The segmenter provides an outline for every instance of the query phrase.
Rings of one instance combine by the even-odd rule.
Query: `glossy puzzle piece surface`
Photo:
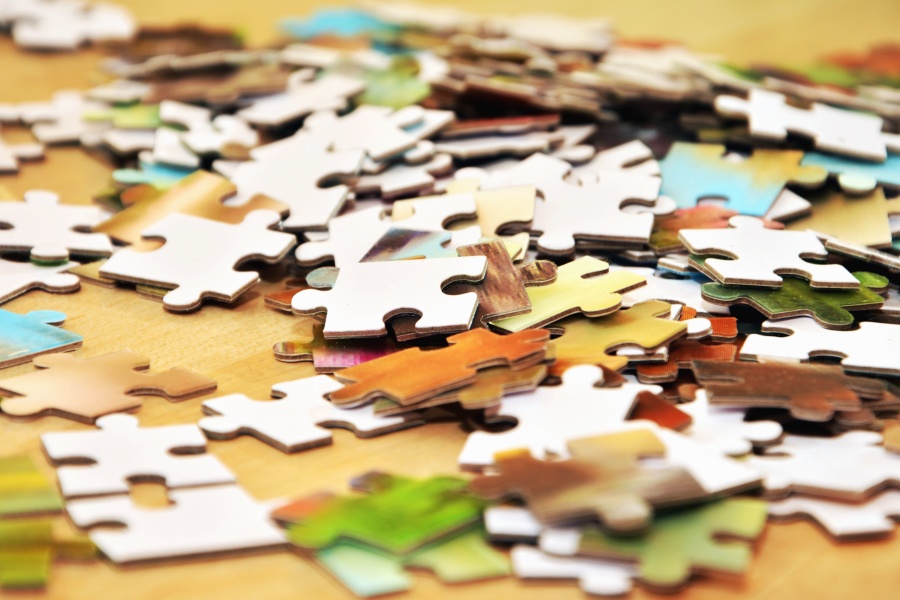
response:
[[[800,165],[803,155],[802,151],[756,149],[750,157],[726,154],[726,146],[715,144],[695,144],[676,142],[660,164],[662,171],[662,187],[659,193],[673,198],[681,209],[694,207],[700,199],[713,197],[726,198],[726,208],[747,215],[761,217],[765,215],[786,184],[792,183],[814,188],[824,183],[827,176],[826,169]]]
[[[234,475],[213,455],[205,454],[206,440],[196,425],[182,425],[148,428],[139,428],[137,418],[129,415],[110,415],[99,419],[96,424],[101,430],[48,433],[41,436],[42,445],[50,461],[59,466],[57,473],[61,491],[65,498],[129,493],[129,482],[143,480],[160,480],[169,488],[231,483],[235,482]]]
[[[711,303],[724,305],[745,304],[753,307],[770,319],[782,319],[801,316],[813,317],[820,326],[832,329],[845,329],[851,327],[855,321],[851,310],[876,310],[884,304],[885,299],[871,289],[885,289],[889,279],[873,273],[857,272],[853,276],[861,283],[859,290],[841,289],[813,288],[805,281],[793,278],[785,278],[781,287],[776,289],[744,286],[729,286],[713,282],[702,284],[703,299]]]
[[[0,408],[7,415],[23,417],[32,416],[55,415],[90,423],[103,414],[138,409],[142,401],[134,395],[159,395],[176,401],[211,392],[216,388],[216,382],[187,370],[178,368],[152,374],[143,373],[149,366],[149,361],[128,349],[92,358],[82,359],[67,355],[55,355],[39,357],[33,362],[40,370],[15,377],[0,380],[0,393],[5,393]]]
[[[767,447],[778,443],[784,433],[782,427],[778,422],[765,420],[755,421],[745,421],[745,409],[709,405],[706,390],[697,390],[695,398],[692,402],[679,404],[678,408],[692,417],[692,424],[682,432],[685,436],[709,448],[714,448],[726,455],[736,457],[748,454],[755,448]]]
[[[294,452],[332,443],[332,434],[325,427],[346,427],[360,437],[373,437],[423,423],[414,412],[395,417],[375,415],[372,405],[350,408],[340,408],[327,401],[326,395],[342,387],[340,383],[325,375],[315,377],[276,384],[272,388],[273,394],[280,399],[269,401],[254,401],[240,393],[204,401],[203,412],[214,416],[203,418],[198,424],[210,438],[223,440],[232,439],[243,433],[252,435],[284,452]]]
[[[38,356],[53,352],[65,352],[81,347],[83,337],[73,333],[54,325],[60,325],[66,318],[65,314],[55,311],[33,311],[25,315],[21,315],[0,309],[0,368],[27,362]]]
[[[785,360],[806,362],[815,357],[826,356],[839,358],[842,368],[851,372],[892,375],[900,374],[900,355],[890,352],[885,352],[885,348],[896,348],[900,341],[900,325],[872,322],[862,322],[855,330],[841,331],[822,328],[809,316],[779,321],[767,321],[762,324],[762,333],[786,333],[788,337],[753,334],[748,336],[740,352],[740,358],[746,360]]]
[[[24,202],[6,201],[0,203],[0,223],[9,227],[0,229],[0,251],[30,251],[32,259],[44,262],[58,262],[67,260],[70,254],[93,256],[109,256],[112,252],[112,246],[107,236],[99,233],[86,233],[82,231],[98,224],[101,219],[101,211],[96,207],[60,205],[58,196],[53,192],[34,190],[25,194]]]
[[[405,346],[397,343],[392,337],[353,339],[355,338],[326,340],[322,331],[323,324],[315,323],[309,336],[275,344],[273,349],[276,359],[285,362],[303,362],[312,361],[317,373],[333,373],[341,369],[364,363],[403,350]],[[290,311],[290,300],[298,290],[287,290],[291,292],[287,297],[287,310]]]
[[[71,520],[82,529],[110,523],[122,523],[125,529],[98,529],[89,531],[90,538],[107,557],[116,564],[124,564],[236,552],[282,548],[286,542],[283,534],[269,518],[269,508],[253,499],[237,485],[221,485],[204,488],[170,491],[171,505],[164,509],[148,509],[137,506],[126,496],[69,501],[66,508]]]
[[[859,289],[860,284],[843,266],[835,264],[822,265],[809,262],[803,258],[825,259],[828,253],[813,233],[765,229],[762,221],[751,217],[737,216],[730,220],[731,229],[680,230],[679,237],[691,253],[703,255],[722,255],[732,259],[707,258],[702,265],[692,262],[694,266],[720,283],[731,285],[747,285],[781,288],[783,281],[781,274],[800,276],[810,281],[812,287]]]
[[[807,152],[804,157],[801,164],[821,167],[837,177],[838,182],[844,191],[853,194],[864,194],[874,191],[878,184],[894,187],[900,186],[900,154],[889,153],[883,162],[874,162],[813,152]]]
[[[418,348],[409,349],[340,371],[337,377],[345,383],[345,387],[331,394],[330,399],[338,405],[352,406],[383,396],[405,405],[417,402],[472,382],[476,379],[478,369],[504,364],[515,368],[526,368],[541,362],[546,354],[549,335],[546,331],[530,331],[504,336],[498,335],[483,329],[477,329],[449,337],[447,341],[451,346],[438,350],[424,351]]]
[[[55,488],[37,467],[32,459],[23,455],[0,457],[0,519],[5,519],[17,516],[60,512],[63,506],[62,501]]]
[[[276,263],[294,246],[294,235],[268,230],[270,226],[277,224],[282,219],[278,213],[267,210],[256,210],[248,213],[240,224],[230,224],[179,213],[171,213],[143,231],[143,237],[159,237],[167,240],[161,248],[148,252],[139,252],[129,249],[120,250],[100,268],[100,275],[111,278],[172,289],[163,298],[164,307],[174,311],[188,311],[200,306],[205,297],[231,302],[259,281],[257,272],[237,272],[234,267],[250,258]]]
[[[292,308],[296,314],[312,314],[326,312],[324,334],[326,338],[359,337],[374,337],[386,334],[385,321],[393,316],[412,313],[422,315],[416,324],[416,330],[422,332],[451,332],[467,329],[471,323],[477,307],[477,297],[473,294],[453,296],[441,292],[444,286],[455,281],[477,282],[484,278],[487,260],[481,256],[406,261],[357,263],[342,267],[332,288],[327,291],[314,289],[304,290],[295,295],[292,301]],[[386,281],[394,282],[390,287],[382,285]]]
[[[811,231],[828,236],[836,237],[847,243],[876,247],[889,247],[891,242],[890,212],[897,210],[892,208],[897,203],[886,201],[882,188],[877,188],[865,194],[853,196],[828,188],[822,191],[806,196],[812,206],[812,214],[795,219],[786,224],[786,229],[798,231]]]
[[[505,331],[515,332],[546,325],[570,315],[581,313],[590,317],[596,317],[616,311],[622,303],[621,294],[645,284],[645,277],[624,270],[607,273],[610,265],[598,259],[586,256],[559,267],[556,280],[549,284],[526,289],[531,305],[531,311],[523,315],[492,321],[491,325]]]
[[[96,556],[96,548],[86,537],[69,533],[61,535],[54,526],[54,521],[47,518],[30,518],[28,519],[0,520],[0,590],[15,591],[39,590],[45,586],[49,578],[52,562],[57,559],[76,560],[86,560]]]
[[[793,495],[781,500],[769,502],[769,517],[777,522],[787,522],[805,518],[813,521],[834,538],[840,541],[864,540],[891,536],[900,517],[900,490],[887,490],[861,503],[850,503],[799,495]]]

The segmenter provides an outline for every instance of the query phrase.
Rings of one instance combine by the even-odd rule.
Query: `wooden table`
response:
[[[252,298],[233,308],[209,305],[193,315],[174,315],[131,291],[103,289],[86,283],[78,294],[57,296],[35,291],[3,306],[9,310],[57,309],[68,313],[66,327],[86,338],[77,355],[88,358],[127,347],[152,359],[154,369],[182,366],[217,379],[221,394],[238,392],[265,399],[273,383],[313,375],[311,366],[279,363],[272,357],[271,345],[307,330],[310,322],[265,308],[261,295],[281,287],[278,281],[260,284]],[[695,50],[717,53],[737,61],[755,60],[801,65],[829,51],[863,49],[871,43],[888,40],[900,41],[900,3],[894,0],[850,4],[842,0],[686,0],[654,3],[631,0],[545,2],[537,0],[498,0],[492,3],[466,0],[456,4],[473,12],[554,11],[580,16],[609,16],[626,36],[684,40]],[[121,570],[105,562],[55,565],[45,596],[68,600],[106,598],[135,600],[264,598],[268,600],[311,598],[349,598],[353,596],[311,562],[287,552]],[[446,422],[370,440],[358,440],[349,432],[335,430],[333,446],[287,455],[247,436],[228,442],[210,442],[210,449],[235,471],[242,485],[258,499],[298,496],[322,489],[343,490],[349,477],[376,468],[417,476],[457,472],[455,459],[467,435],[455,424]],[[724,583],[702,578],[680,595],[684,598],[832,598],[896,598],[900,581],[900,540],[836,545],[808,524],[771,525],[759,546],[752,571],[743,583]],[[185,20],[240,27],[251,43],[262,43],[274,36],[277,18],[304,12],[323,2],[187,0],[134,0],[127,2],[142,20],[173,23]],[[59,89],[89,87],[99,56],[95,51],[51,55],[18,52],[6,38],[0,40],[0,102],[43,100]],[[0,184],[18,197],[28,189],[45,188],[59,192],[65,202],[87,204],[108,179],[109,165],[77,148],[53,148],[42,163],[25,165],[18,176],[0,176]],[[574,583],[524,584],[511,578],[470,585],[444,586],[427,574],[417,575],[411,597],[432,598],[464,595],[470,600],[510,597],[559,600],[584,596]],[[26,424],[0,419],[1,454],[28,453],[46,467],[38,436],[47,431],[83,430],[87,427],[59,418],[44,418]],[[201,415],[199,398],[176,404],[150,397],[138,414],[143,426],[196,422]],[[141,484],[132,495],[146,506],[164,502],[164,491]],[[27,373],[34,368],[27,364],[3,370],[1,377]],[[13,140],[29,138],[26,130],[4,129]],[[632,598],[654,596],[638,588]]]

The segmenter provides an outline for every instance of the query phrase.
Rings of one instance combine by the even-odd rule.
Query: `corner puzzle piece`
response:
[[[237,485],[222,485],[196,489],[184,489],[170,492],[171,505],[164,509],[146,509],[134,505],[129,497],[123,496],[70,501],[66,507],[68,515],[78,527],[87,528],[113,523],[123,523],[124,529],[100,529],[89,531],[90,538],[107,557],[116,564],[124,564],[211,555],[223,553],[282,548],[286,543],[282,533],[269,519],[269,507],[255,501]]]
[[[105,233],[118,242],[126,243],[142,251],[151,250],[160,246],[159,242],[142,237],[142,232],[170,214],[177,213],[232,224],[240,223],[253,210],[269,210],[281,213],[287,213],[287,206],[264,196],[254,196],[245,203],[235,206],[224,205],[222,201],[235,193],[236,187],[223,177],[206,171],[196,171],[169,188],[161,195],[136,202],[93,228],[95,232]]]
[[[348,98],[365,90],[365,81],[337,74],[328,74],[317,80],[309,82],[305,81],[305,74],[301,71],[292,75],[288,80],[287,90],[283,93],[269,96],[253,101],[250,106],[238,111],[237,116],[256,126],[263,127],[276,127],[319,110],[341,110],[345,108]]]
[[[872,322],[862,322],[857,329],[845,331],[824,329],[808,316],[780,321],[766,321],[761,325],[762,333],[785,333],[788,337],[780,337],[752,334],[748,336],[740,352],[740,359],[760,361],[770,359],[806,362],[815,357],[826,356],[838,358],[842,367],[847,371],[871,374],[900,375],[900,355],[890,352],[885,352],[885,348],[893,348],[900,343],[900,325]]]
[[[107,109],[105,104],[85,100],[82,92],[68,90],[55,93],[51,102],[32,102],[18,105],[17,112],[20,119],[31,127],[32,133],[39,142],[48,145],[79,143],[83,135],[91,135],[108,128],[110,124],[103,122],[93,122],[82,118],[85,113]]]
[[[779,288],[783,283],[782,274],[799,276],[809,280],[811,287],[858,289],[860,284],[845,267],[835,264],[822,265],[809,262],[803,258],[826,259],[828,254],[825,248],[812,233],[805,232],[772,230],[765,228],[762,221],[751,217],[737,216],[730,220],[731,229],[680,230],[679,237],[691,253],[701,255],[723,255],[733,260],[708,258],[701,264],[693,260],[691,264],[719,282],[728,285],[747,285]]]
[[[840,541],[866,540],[890,536],[893,532],[900,515],[900,490],[887,490],[861,503],[847,503],[799,495],[795,495],[769,503],[769,517],[776,522],[787,522],[805,518],[812,520],[834,538]]]
[[[789,435],[779,444],[761,455],[748,457],[749,464],[763,475],[766,493],[774,497],[785,496],[791,492],[812,495],[839,500],[861,502],[887,487],[896,487],[900,481],[900,456],[887,450],[881,445],[882,436],[876,432],[866,431],[852,431],[836,437],[824,438]]]
[[[61,491],[65,498],[128,493],[130,482],[144,480],[160,480],[168,488],[190,487],[204,485],[234,483],[236,478],[214,455],[205,454],[206,440],[196,425],[180,425],[139,429],[137,417],[120,414],[102,417],[95,423],[100,430],[48,433],[41,436],[42,445],[51,462],[58,466],[57,474]]]
[[[562,375],[563,383],[559,386],[542,386],[528,394],[518,395],[502,400],[493,420],[516,420],[517,424],[513,429],[497,433],[475,431],[470,434],[458,458],[461,468],[479,469],[493,465],[495,454],[525,447],[537,458],[548,456],[568,456],[567,441],[600,434],[620,427],[633,408],[638,394],[645,391],[658,392],[659,387],[628,383],[616,388],[595,387],[604,380],[600,367],[586,365],[571,368]]]
[[[44,148],[42,144],[32,143],[21,143],[15,144],[6,142],[0,134],[0,173],[18,173],[19,161],[30,161],[43,158],[44,154]]]
[[[739,215],[737,211],[729,210],[715,204],[707,204],[685,208],[680,208],[670,215],[656,215],[654,223],[654,227],[650,237],[649,245],[658,254],[665,254],[684,251],[684,246],[678,237],[678,232],[683,229],[727,229],[729,218]],[[765,219],[764,223],[767,228],[778,229],[785,227],[776,221]]]
[[[753,498],[730,498],[716,502],[657,516],[650,530],[642,536],[620,537],[610,535],[593,526],[583,530],[577,551],[580,555],[624,560],[637,563],[639,580],[654,589],[673,591],[686,584],[692,573],[701,573],[708,576],[739,576],[745,573],[751,560],[751,551],[748,545],[721,541],[722,536],[751,542],[762,534],[766,523],[767,503]]]
[[[645,213],[634,214],[621,210],[627,202],[652,206],[659,196],[660,179],[653,177],[634,177],[617,173],[604,173],[596,183],[584,184],[577,186],[565,183],[541,183],[538,188],[543,200],[536,202],[532,231],[538,234],[537,246],[540,251],[555,255],[568,255],[574,251],[577,239],[593,241],[640,244],[647,243],[653,226],[653,216]]]
[[[651,301],[639,304],[627,310],[620,310],[610,315],[592,319],[574,317],[558,323],[555,327],[563,330],[563,335],[551,341],[551,348],[556,360],[550,368],[551,375],[559,375],[575,365],[600,365],[615,371],[623,369],[628,363],[628,357],[608,354],[612,350],[624,346],[636,345],[648,350],[659,347],[685,334],[687,330],[686,322],[668,320],[672,305],[659,301]]]
[[[46,265],[30,262],[16,262],[0,259],[0,304],[8,301],[33,289],[39,289],[53,293],[69,293],[77,291],[80,287],[79,278],[66,272],[70,269],[80,265],[70,261],[52,265]]]
[[[120,250],[101,267],[100,275],[115,279],[173,289],[164,296],[163,303],[167,309],[179,312],[192,310],[200,306],[204,298],[209,297],[231,302],[260,280],[257,272],[237,272],[234,267],[247,260],[256,259],[271,263],[279,260],[294,246],[294,235],[268,230],[270,226],[277,224],[282,219],[277,212],[266,210],[255,210],[248,213],[240,224],[230,224],[179,213],[171,213],[142,232],[143,237],[159,237],[167,240],[161,248],[148,252],[140,252],[130,249]]]
[[[675,142],[661,163],[662,175],[662,186],[659,193],[674,199],[680,208],[694,207],[700,199],[711,197],[726,197],[726,208],[735,210],[742,214],[760,217],[764,216],[785,186],[791,182],[809,188],[823,185],[828,174],[824,168],[811,166],[801,167],[802,151],[786,150],[755,149],[750,157],[728,154],[724,145]]]
[[[358,263],[342,267],[334,285],[330,291],[312,289],[300,291],[292,300],[292,308],[296,314],[311,314],[326,312],[324,334],[326,338],[359,337],[373,337],[387,334],[385,321],[395,315],[413,313],[422,315],[415,326],[418,332],[442,332],[465,330],[471,323],[478,303],[475,294],[452,296],[443,293],[441,288],[454,281],[480,281],[485,275],[486,259],[480,256],[409,261]],[[390,287],[385,287],[384,282],[393,282]]]
[[[51,564],[55,559],[82,560],[93,558],[96,554],[96,549],[87,537],[70,533],[62,535],[55,529],[53,520],[45,518],[29,518],[31,519],[0,520],[0,590],[16,591],[37,590],[45,586],[49,578]]]
[[[470,582],[509,575],[509,564],[505,556],[486,543],[483,531],[475,530],[461,533],[401,556],[397,556],[371,547],[349,541],[343,541],[315,553],[315,559],[356,595],[362,597],[368,597],[409,590],[413,583],[404,572],[404,568],[430,569],[441,582],[452,583]]]
[[[514,574],[520,579],[552,580],[575,579],[582,591],[588,594],[602,596],[622,596],[628,594],[633,587],[632,582],[635,572],[633,567],[612,561],[588,558],[555,556],[532,546],[515,545],[510,553]]]
[[[710,405],[707,396],[707,391],[697,390],[695,398],[692,402],[679,404],[678,408],[692,417],[692,424],[682,432],[685,436],[707,448],[713,448],[725,455],[736,457],[744,456],[756,448],[767,447],[778,443],[783,435],[783,428],[778,422],[765,420],[755,421],[745,421],[746,410]]]
[[[273,513],[274,519],[289,522],[288,536],[292,543],[304,548],[319,549],[326,548],[342,540],[352,540],[398,555],[404,554],[472,526],[480,520],[485,503],[468,493],[466,480],[450,476],[434,476],[424,479],[415,479],[372,471],[353,480],[352,487],[365,495],[319,497],[318,502],[302,499]]]
[[[355,175],[358,171],[364,155],[362,151],[354,150],[329,152],[322,142],[301,131],[298,135],[253,149],[250,153],[253,160],[239,163],[230,178],[237,187],[237,194],[226,203],[232,206],[244,204],[256,195],[265,195],[288,206],[290,214],[281,226],[286,231],[314,229],[325,229],[331,219],[337,215],[348,199],[350,189],[347,185],[321,186],[343,175]],[[304,164],[304,169],[296,168],[296,164]]]
[[[786,230],[811,231],[821,238],[828,236],[837,238],[846,243],[877,247],[889,247],[891,243],[890,213],[897,212],[898,204],[896,200],[886,201],[882,188],[877,188],[867,193],[853,197],[830,188],[806,197],[811,204],[812,214],[793,220],[786,225]]]
[[[513,332],[544,326],[570,315],[581,313],[590,317],[597,317],[617,311],[622,301],[620,294],[645,284],[645,277],[624,270],[608,273],[609,265],[605,262],[589,256],[585,256],[559,267],[556,280],[549,284],[526,289],[531,305],[531,312],[521,315],[493,321],[491,325],[504,331]]]
[[[60,512],[64,506],[55,488],[38,468],[30,457],[22,455],[1,457],[0,460],[0,515],[0,519],[29,515]]]
[[[25,193],[24,202],[7,201],[0,203],[0,223],[9,227],[0,227],[0,251],[30,251],[32,259],[39,262],[61,262],[68,259],[69,253],[93,256],[109,256],[112,252],[112,245],[106,235],[82,231],[101,223],[101,211],[95,207],[61,205],[56,194],[48,191],[35,190]]]
[[[325,375],[315,377],[282,383],[272,387],[273,394],[281,399],[265,402],[254,401],[241,394],[234,394],[205,401],[202,406],[205,413],[215,415],[201,420],[198,424],[210,438],[223,440],[232,439],[243,433],[251,434],[284,452],[290,453],[332,443],[332,435],[325,427],[346,427],[360,437],[373,437],[422,423],[417,414],[409,413],[396,417],[376,416],[371,406],[342,409],[333,405],[326,399],[326,395],[342,387],[340,383]]]
[[[549,461],[536,460],[527,450],[516,450],[495,454],[495,461],[499,474],[476,477],[469,486],[476,495],[491,500],[519,497],[524,501],[533,515],[542,523],[553,524],[596,518],[604,528],[621,533],[632,533],[646,528],[652,518],[654,508],[695,502],[707,495],[689,471],[677,466],[643,468],[638,461],[642,458],[663,458],[667,447],[650,430],[643,429],[603,435],[569,444],[573,459]]]
[[[46,353],[71,351],[81,346],[83,337],[55,326],[63,323],[66,317],[64,313],[49,310],[39,311],[32,311],[25,315],[21,315],[0,309],[0,369],[27,362]]]
[[[696,340],[684,339],[673,342],[670,346],[667,360],[662,363],[655,363],[637,364],[636,369],[637,378],[643,383],[654,384],[675,381],[678,376],[679,370],[690,368],[691,362],[695,360],[733,362],[737,355],[737,347],[732,344],[705,344]]]
[[[328,222],[328,235],[321,238],[318,232],[306,235],[311,240],[300,244],[295,253],[299,265],[308,266],[316,265],[331,259],[338,268],[353,264],[359,263],[366,254],[391,227],[393,223],[390,219],[382,219],[383,208],[378,205],[351,212],[332,218]]]
[[[886,158],[888,145],[893,150],[894,143],[882,133],[883,120],[879,117],[854,111],[837,109],[820,103],[813,103],[810,109],[797,108],[788,104],[784,95],[761,89],[752,89],[747,99],[725,95],[717,96],[714,103],[718,115],[733,118],[746,119],[752,136],[760,138],[782,141],[791,133],[803,135],[813,139],[816,149],[882,163]]]
[[[133,395],[158,395],[174,400],[180,400],[208,393],[215,389],[216,382],[189,371],[177,368],[154,374],[143,373],[149,366],[149,361],[128,349],[92,358],[81,359],[66,355],[39,356],[33,363],[40,370],[0,381],[0,393],[6,392],[14,395],[3,398],[0,408],[4,414],[15,416],[32,416],[55,415],[88,423],[105,414],[140,408],[141,400]]]
[[[472,382],[476,379],[478,369],[499,365],[507,365],[513,368],[526,368],[541,362],[546,354],[549,335],[546,331],[530,331],[504,336],[495,334],[483,329],[476,329],[448,337],[449,347],[430,351],[412,348],[342,370],[338,374],[339,379],[347,383],[345,387],[331,394],[330,399],[338,405],[354,406],[383,395],[404,405],[412,404]]]
[[[889,153],[883,162],[871,162],[845,157],[834,156],[815,152],[807,152],[800,164],[804,165],[817,166],[825,169],[830,173],[837,176],[837,180],[841,188],[849,194],[866,194],[874,191],[878,184],[894,187],[900,187],[900,154]]]
[[[363,150],[372,160],[382,160],[413,148],[421,138],[405,130],[424,120],[424,109],[418,106],[409,106],[396,111],[389,107],[381,106],[362,105],[346,115],[339,117],[333,112],[315,112],[304,121],[303,130],[311,135],[320,139],[329,150],[339,151],[354,150]]]
[[[820,326],[832,329],[846,329],[853,325],[854,317],[850,310],[874,310],[881,307],[885,300],[872,289],[884,289],[888,283],[887,278],[873,273],[857,272],[852,275],[862,284],[858,290],[812,288],[807,282],[792,278],[785,278],[782,287],[776,289],[752,287],[728,286],[717,283],[706,283],[701,286],[704,301],[722,305],[746,304],[758,310],[770,319],[781,319],[802,316],[813,317]]]
[[[448,232],[412,230],[392,227],[378,240],[362,258],[360,262],[375,262],[416,259],[447,258],[457,257],[457,253],[447,247],[450,243],[452,235]]]
[[[455,284],[448,287],[448,293],[455,295],[474,291],[478,298],[478,305],[472,326],[487,327],[489,322],[529,312],[532,307],[531,299],[527,292],[527,287],[551,285],[557,278],[557,266],[549,261],[535,261],[520,267],[515,267],[503,241],[495,240],[458,248],[457,253],[461,256],[485,256],[487,263],[484,281],[476,285],[466,284]]]
[[[886,391],[884,383],[875,379],[847,376],[841,367],[834,365],[810,365],[771,363],[695,361],[692,366],[697,381],[705,388],[710,402],[714,405],[745,408],[756,407],[786,408],[795,419],[808,421],[825,422],[831,420],[836,412],[854,412],[863,408],[861,399],[878,400]]]

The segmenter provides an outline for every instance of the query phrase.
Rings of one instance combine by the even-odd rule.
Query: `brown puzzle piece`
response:
[[[205,394],[217,389],[215,381],[181,368],[175,368],[152,374],[143,373],[149,368],[149,361],[127,349],[93,358],[82,359],[67,355],[48,355],[35,358],[34,363],[40,370],[0,381],[0,393],[4,396],[0,404],[0,412],[14,417],[31,417],[53,415],[89,423],[104,414],[139,409],[142,400],[135,395],[159,395],[171,400],[181,400]]]
[[[636,369],[638,378],[642,383],[657,383],[670,382],[676,380],[680,369],[689,369],[693,360],[734,362],[737,352],[736,346],[732,344],[705,344],[695,340],[678,340],[669,347],[669,356],[667,361],[663,363],[645,363],[637,365]]]
[[[195,74],[165,80],[154,83],[144,102],[149,103],[156,103],[166,100],[171,100],[190,103],[197,102],[204,102],[215,106],[232,105],[236,103],[244,96],[252,96],[284,92],[290,72],[276,64],[247,65],[233,72],[222,74],[213,73]]]
[[[645,391],[637,395],[635,406],[628,420],[649,420],[662,427],[678,431],[682,430],[690,426],[693,420],[691,416],[679,409],[664,398],[654,393]]]

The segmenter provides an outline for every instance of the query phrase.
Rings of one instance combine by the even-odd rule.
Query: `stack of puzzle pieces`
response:
[[[828,69],[738,68],[674,44],[618,41],[609,22],[538,15],[482,17],[445,7],[371,1],[283,21],[290,42],[250,49],[234,31],[196,26],[142,27],[120,6],[76,0],[0,0],[0,23],[22,50],[75,51],[88,44],[106,51],[103,85],[0,106],[0,123],[30,130],[35,143],[0,143],[0,170],[14,174],[58,145],[77,145],[114,165],[111,182],[97,182],[97,206],[79,206],[45,189],[0,202],[0,304],[35,289],[67,295],[91,284],[159,302],[176,319],[198,319],[206,304],[285,313],[306,328],[274,345],[271,360],[311,365],[317,375],[271,382],[271,400],[232,394],[204,398],[193,425],[145,427],[139,419],[143,395],[178,401],[210,395],[218,384],[203,374],[176,367],[148,374],[150,360],[127,349],[89,358],[67,353],[92,341],[61,327],[67,315],[54,310],[0,313],[0,369],[33,361],[34,370],[0,378],[0,417],[24,429],[51,416],[80,422],[82,429],[43,432],[40,443],[58,478],[58,494],[37,465],[11,447],[0,453],[0,589],[42,588],[55,559],[105,560],[117,567],[254,551],[295,551],[363,598],[402,591],[414,585],[406,569],[423,567],[448,584],[511,576],[560,582],[599,596],[625,595],[635,586],[672,593],[699,579],[745,576],[768,522],[808,518],[836,541],[890,536],[900,509],[900,198],[900,47],[827,58]],[[367,438],[450,420],[469,433],[457,456],[461,474],[346,473],[353,491],[264,499],[252,497],[205,442],[249,435],[285,454],[330,445],[334,426]],[[171,505],[152,511],[131,502],[129,488],[141,480],[164,483]],[[250,292],[263,278],[281,280],[283,290],[258,298]]]

